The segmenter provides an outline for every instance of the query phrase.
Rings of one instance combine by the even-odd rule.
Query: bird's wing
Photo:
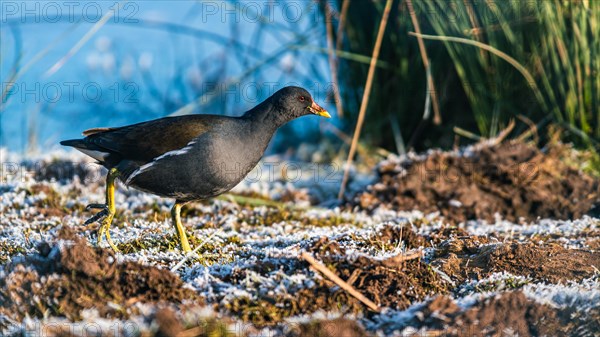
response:
[[[184,147],[193,139],[210,130],[221,119],[217,118],[206,118],[210,115],[188,115],[190,116],[167,117],[155,120],[127,126],[114,128],[96,128],[84,131],[85,142],[123,159],[141,162],[148,162],[170,151],[176,150]]]

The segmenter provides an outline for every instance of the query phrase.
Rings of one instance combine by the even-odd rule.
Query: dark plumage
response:
[[[298,117],[311,114],[330,117],[328,113],[314,102],[310,94],[304,89],[297,87],[287,87],[280,90],[254,108],[239,117],[232,117],[213,115],[192,115],[163,118],[127,126],[112,128],[97,128],[88,130],[83,133],[86,138],[62,141],[61,145],[72,146],[94,158],[125,184],[144,191],[165,197],[176,198],[176,204],[213,197],[228,191],[240,182],[253,167],[258,163],[274,133],[282,125]],[[107,204],[105,208],[110,208],[111,201],[108,190],[111,173],[107,179]],[[108,231],[109,224],[103,224],[106,228],[107,238],[114,250]],[[175,213],[173,221],[177,222]],[[184,250],[190,249],[184,246]]]

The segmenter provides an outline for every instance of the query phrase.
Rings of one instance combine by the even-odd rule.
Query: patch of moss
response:
[[[26,253],[26,249],[22,246],[13,244],[8,242],[0,242],[0,264],[3,264],[11,260],[14,256],[19,255]]]
[[[181,335],[192,335],[192,334],[186,334],[186,332],[193,332],[193,335],[193,336],[204,337],[231,337],[236,335],[231,331],[226,323],[218,320],[210,318],[212,319],[200,320],[198,324],[190,325],[186,326],[184,331],[182,331]]]
[[[473,289],[475,293],[490,292],[509,290],[514,290],[519,289],[526,285],[530,283],[530,280],[521,278],[511,277],[501,279],[497,280],[492,280],[478,283]]]
[[[305,211],[304,210],[281,208],[269,207],[266,212],[262,213],[254,211],[250,217],[244,217],[244,213],[240,211],[238,218],[238,223],[245,222],[252,226],[267,226],[275,223],[286,222],[293,222],[304,226],[321,227],[331,227],[345,224],[352,225],[360,225],[355,219],[348,220],[339,215],[332,215],[328,217],[319,218],[306,216]]]
[[[232,235],[234,236],[230,236],[225,239],[226,244],[233,244],[239,246],[241,246],[243,243],[242,239],[238,236],[236,235]]]
[[[359,247],[371,248],[372,249],[384,253],[393,252],[397,252],[401,249],[402,251],[416,248],[429,246],[430,244],[425,237],[417,234],[411,229],[411,226],[403,225],[405,226],[386,226],[374,234],[367,237],[353,235],[351,238],[353,242],[357,243]]]
[[[337,311],[356,314],[362,313],[366,310],[364,305],[346,292],[338,288],[332,287],[333,283],[320,279],[315,279],[315,287],[301,289],[294,293],[280,293],[259,295],[258,299],[252,299],[247,296],[237,297],[225,303],[220,303],[226,310],[234,314],[242,320],[251,323],[260,328],[280,323],[289,317],[313,313],[320,310],[329,311]]]
[[[263,326],[279,322],[284,318],[290,316],[285,309],[286,305],[282,303],[279,305],[273,301],[257,300],[253,300],[247,297],[240,297],[234,299],[226,305],[226,308],[232,312],[237,313],[243,321],[251,322],[258,326]]]
[[[165,234],[159,237],[152,237],[148,235],[142,235],[127,242],[118,244],[117,246],[124,254],[134,253],[153,248],[163,251],[167,251],[176,249],[180,249],[180,242],[178,237],[173,233],[169,234]],[[198,253],[211,252],[222,246],[209,242],[205,242],[198,252]],[[194,247],[202,243],[204,241],[191,234],[188,233],[188,240],[191,246]]]
[[[167,210],[166,212],[159,203],[155,201],[151,205],[147,206],[139,206],[131,210],[131,214],[135,214],[135,219],[142,219],[148,221],[152,221],[156,222],[163,221],[170,218],[170,214]]]
[[[137,253],[141,251],[155,248],[160,251],[181,250],[179,238],[174,234],[165,234],[157,238],[149,235],[142,235],[127,242],[117,244],[117,247],[122,253],[127,254]],[[188,259],[190,264],[199,263],[203,265],[211,265],[215,263],[225,263],[232,262],[233,259],[220,253],[225,244],[218,242],[205,242],[203,238],[199,238],[192,234],[188,233],[188,240],[192,249],[194,249],[200,245],[202,246],[196,253],[197,257]]]

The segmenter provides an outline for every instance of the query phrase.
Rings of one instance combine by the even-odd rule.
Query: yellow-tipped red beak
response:
[[[311,106],[308,107],[309,111],[314,114],[327,118],[331,118],[331,115],[324,109],[313,101]]]

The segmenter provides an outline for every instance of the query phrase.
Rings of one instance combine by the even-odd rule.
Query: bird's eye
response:
[[[304,102],[305,101],[305,97],[303,96],[299,96],[299,98],[298,98],[300,102]]]

